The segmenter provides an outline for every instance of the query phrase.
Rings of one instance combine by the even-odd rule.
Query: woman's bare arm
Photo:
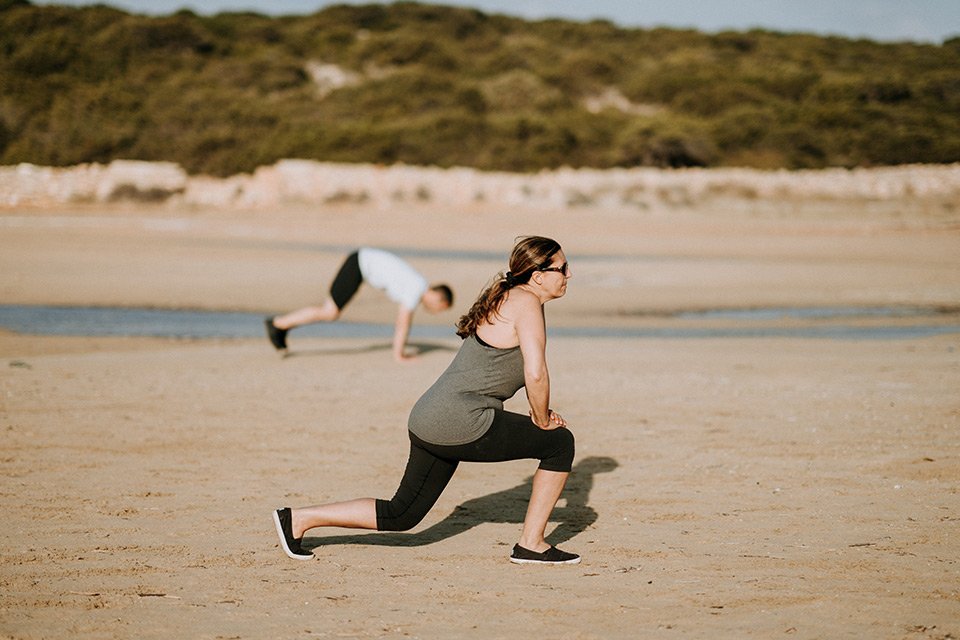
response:
[[[555,429],[559,425],[552,421],[549,408],[550,402],[550,384],[545,352],[546,346],[545,324],[542,305],[536,296],[518,290],[512,297],[512,313],[524,363],[524,375],[527,398],[531,408],[531,416],[535,424],[544,429]]]

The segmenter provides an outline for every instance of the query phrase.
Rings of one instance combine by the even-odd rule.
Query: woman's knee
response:
[[[422,521],[429,509],[417,509],[414,505],[399,502],[395,497],[392,501],[376,500],[377,530],[399,532],[407,531],[413,528]]]
[[[557,428],[551,434],[554,445],[550,455],[541,459],[540,468],[551,471],[570,472],[575,454],[575,438],[572,432],[566,428]]]

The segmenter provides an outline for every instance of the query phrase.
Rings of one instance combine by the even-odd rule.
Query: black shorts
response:
[[[358,256],[358,252],[354,252],[347,257],[342,265],[333,282],[330,289],[330,295],[338,309],[342,310],[355,294],[363,282],[363,278],[360,269]]]
[[[549,471],[570,472],[576,446],[573,435],[567,428],[543,430],[536,426],[528,416],[495,409],[495,419],[487,432],[476,441],[461,445],[436,445],[427,443],[410,432],[410,453],[405,471],[395,495],[391,500],[376,499],[377,528],[381,531],[405,531],[417,525],[437,501],[461,461],[474,462],[497,462],[522,459],[540,459],[539,468]]]

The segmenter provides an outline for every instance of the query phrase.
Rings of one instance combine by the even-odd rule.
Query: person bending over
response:
[[[308,306],[282,315],[265,318],[268,339],[277,350],[285,350],[287,333],[293,328],[314,323],[335,321],[364,282],[386,293],[387,297],[399,305],[395,326],[392,347],[394,359],[398,361],[410,360],[414,356],[407,356],[405,349],[415,310],[421,304],[429,313],[439,313],[449,308],[453,301],[453,293],[449,286],[442,284],[428,285],[424,277],[408,263],[394,254],[384,250],[364,247],[350,254],[343,263],[331,286],[329,297],[319,306]]]
[[[520,536],[510,555],[511,563],[576,564],[580,556],[560,550],[545,541],[545,527],[566,482],[574,458],[575,440],[563,417],[550,408],[550,380],[547,366],[544,303],[564,296],[571,273],[559,243],[544,237],[527,237],[518,241],[510,256],[509,271],[499,275],[459,321],[457,334],[464,340],[450,365],[414,405],[408,419],[409,459],[393,499],[362,498],[308,507],[276,509],[272,517],[284,553],[294,559],[311,559],[312,553],[301,546],[304,532],[319,527],[340,527],[387,531],[407,531],[419,523],[436,502],[461,462],[497,462],[522,459],[540,460],[533,478],[531,495]],[[524,387],[530,408],[528,415],[505,411],[503,402]]]

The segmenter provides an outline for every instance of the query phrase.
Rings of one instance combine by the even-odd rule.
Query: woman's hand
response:
[[[567,426],[566,422],[561,415],[550,409],[548,412],[549,416],[546,424],[539,424],[536,420],[531,409],[530,414],[531,418],[538,427],[545,430],[550,430]]]

